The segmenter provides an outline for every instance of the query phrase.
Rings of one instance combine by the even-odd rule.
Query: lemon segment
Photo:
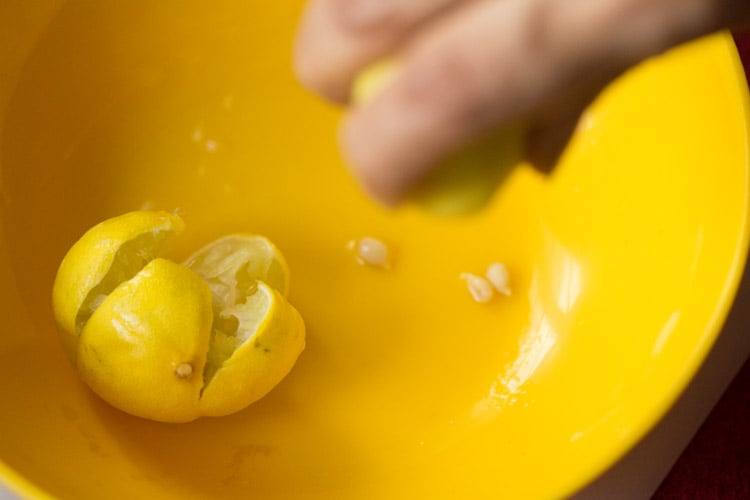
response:
[[[201,397],[201,411],[203,415],[220,416],[236,412],[264,396],[286,376],[294,365],[305,344],[305,326],[298,311],[286,301],[281,293],[262,282],[258,282],[256,291],[243,303],[226,310],[223,314],[234,316],[237,320],[236,348],[207,381]]]
[[[175,236],[184,229],[184,223],[180,217],[167,212],[140,211],[128,213],[105,221],[88,230],[71,248],[64,258],[59,268],[53,289],[53,307],[56,320],[61,327],[62,342],[68,354],[74,361],[77,339],[88,319],[110,292],[122,282],[136,275],[151,259],[165,251]]]
[[[482,209],[492,198],[498,187],[522,159],[525,126],[520,125],[510,125],[490,133],[472,142],[444,158],[410,195],[408,200],[420,208],[435,215],[444,216],[454,216],[469,215]],[[370,101],[387,87],[395,77],[399,68],[398,63],[392,59],[385,59],[364,69],[355,80],[352,87],[352,98],[355,103],[364,104]]]
[[[199,417],[198,401],[203,384],[202,374],[209,345],[213,317],[211,305],[212,296],[209,288],[196,274],[183,266],[161,258],[153,260],[134,277],[115,288],[92,315],[83,329],[78,345],[77,368],[82,379],[102,398],[114,406],[134,415],[164,422],[184,422]]]
[[[220,329],[214,328],[212,334],[210,346],[209,350],[207,354],[207,359],[203,375],[204,383],[210,381],[216,372],[223,364],[233,354],[237,347],[238,339],[233,333],[226,333],[227,329]]]
[[[205,246],[196,252],[185,261],[185,265],[201,276],[211,288],[217,301],[217,308],[222,309],[232,306],[238,302],[240,297],[249,295],[257,279],[263,281],[286,297],[288,287],[289,276],[287,264],[282,254],[268,239],[261,236],[237,234],[223,237]]]
[[[299,314],[285,299],[289,278],[287,265],[280,251],[265,237],[251,235],[229,235],[204,247],[186,260],[185,264],[204,280],[213,292],[214,326],[205,370],[203,376],[205,384],[201,398],[201,411],[206,415],[217,416],[229,414],[245,407],[265,395],[288,374],[304,347],[304,324]]]

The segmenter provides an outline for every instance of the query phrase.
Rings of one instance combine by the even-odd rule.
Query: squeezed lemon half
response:
[[[445,216],[454,216],[467,215],[478,211],[488,204],[499,186],[523,157],[524,126],[513,125],[492,132],[471,143],[446,157],[436,167],[409,196],[409,200],[421,208],[436,215]],[[353,102],[362,104],[370,101],[388,85],[395,76],[399,66],[395,60],[386,59],[364,69],[355,79],[352,89]]]
[[[129,414],[165,422],[186,422],[202,416],[220,416],[239,411],[265,395],[289,373],[305,345],[305,328],[301,316],[286,300],[289,279],[286,262],[277,248],[263,236],[231,235],[210,243],[181,264],[160,257],[185,226],[179,216],[165,212],[139,211],[112,218],[90,229],[69,251],[60,265],[53,289],[53,304],[63,343],[81,378],[104,400]]]

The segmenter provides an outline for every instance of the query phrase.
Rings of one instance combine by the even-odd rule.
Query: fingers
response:
[[[296,43],[294,63],[297,77],[311,89],[332,100],[342,102],[347,100],[352,81],[357,72],[369,62],[395,49],[417,27],[450,7],[469,2],[465,0],[314,0],[309,5],[303,19]]]
[[[461,6],[423,26],[402,55],[402,70],[389,87],[366,107],[354,110],[343,124],[341,142],[347,161],[368,192],[384,203],[395,204],[443,157],[491,127],[520,119],[533,120],[539,124],[568,124],[563,128],[570,130],[569,113],[580,111],[604,85],[630,65],[683,40],[717,28],[708,4],[718,0],[528,0],[478,0]],[[537,144],[565,142],[542,130],[537,136]]]
[[[589,70],[585,61],[592,57],[582,29],[591,29],[580,17],[581,0],[546,1],[518,0],[474,2],[423,29],[403,56],[401,73],[384,92],[364,108],[354,110],[343,125],[341,136],[342,146],[347,162],[368,192],[377,199],[387,204],[395,204],[416,184],[439,159],[495,124],[527,116],[543,97],[557,93],[573,73]]]

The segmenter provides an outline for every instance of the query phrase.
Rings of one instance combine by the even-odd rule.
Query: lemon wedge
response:
[[[61,328],[63,344],[71,358],[75,358],[77,339],[91,314],[117,285],[131,278],[156,256],[166,251],[176,235],[184,229],[184,223],[181,218],[168,212],[139,211],[125,214],[98,224],[86,232],[70,249],[60,265],[53,288],[53,302],[55,317]]]
[[[80,376],[96,393],[112,405],[134,415],[161,421],[174,422],[193,420],[200,415],[198,401],[203,384],[202,375],[209,344],[213,316],[211,306],[212,296],[209,288],[201,279],[185,267],[165,259],[157,258],[148,263],[135,277],[119,285],[93,314],[84,327],[78,345],[77,365]]]
[[[165,422],[186,422],[202,416],[220,416],[239,411],[268,393],[290,372],[305,344],[305,324],[296,309],[287,302],[288,272],[284,257],[272,243],[261,236],[235,235],[224,237],[199,250],[182,265],[160,257],[185,224],[178,216],[164,212],[142,212],[121,215],[93,227],[73,246],[61,263],[53,290],[53,303],[63,342],[82,379],[105,401],[129,414]]]

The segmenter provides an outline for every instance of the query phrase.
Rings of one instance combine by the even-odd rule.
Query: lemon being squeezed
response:
[[[64,346],[82,379],[104,400],[129,414],[164,422],[187,422],[202,416],[223,416],[240,410],[264,396],[288,374],[304,347],[305,326],[297,310],[287,302],[288,272],[284,258],[273,244],[261,236],[231,235],[211,243],[180,264],[160,257],[185,226],[180,216],[164,212],[138,211],[110,219],[90,229],[69,251],[60,265],[53,289],[53,305]]]
[[[478,212],[490,202],[499,186],[523,160],[525,127],[519,123],[493,131],[445,157],[422,182],[409,195],[409,201],[427,212],[440,216],[463,216]],[[352,89],[352,100],[358,104],[367,104],[390,84],[400,69],[399,63],[392,59],[385,59],[366,68],[355,79]]]

